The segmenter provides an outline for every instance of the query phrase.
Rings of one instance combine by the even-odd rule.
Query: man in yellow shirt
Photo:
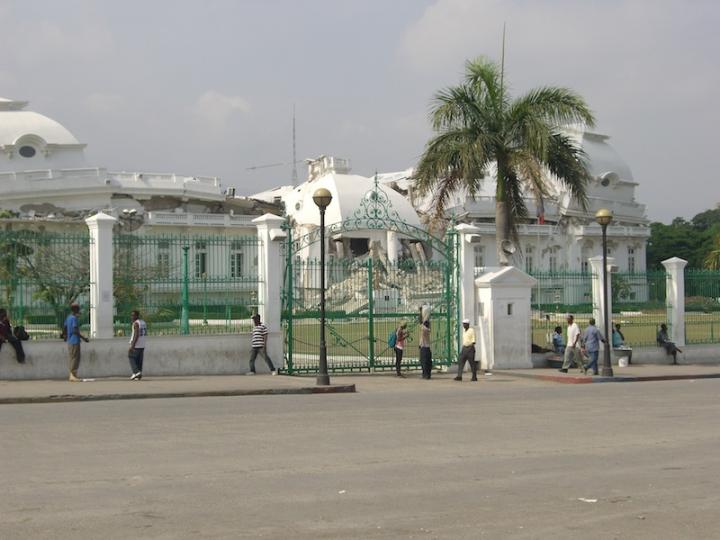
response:
[[[454,380],[457,381],[462,381],[462,375],[466,361],[470,363],[472,375],[471,381],[477,381],[477,370],[478,364],[475,358],[475,343],[476,341],[474,329],[470,327],[470,320],[465,318],[462,322],[463,327],[462,348],[458,362],[458,374]]]

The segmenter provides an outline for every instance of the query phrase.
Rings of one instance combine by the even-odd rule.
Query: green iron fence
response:
[[[613,323],[619,324],[628,344],[638,346],[654,345],[659,324],[667,321],[667,310],[665,302],[666,276],[665,271],[649,271],[637,273],[610,273],[612,290]],[[552,332],[556,326],[566,327],[566,315],[572,313],[580,326],[585,327],[592,316],[593,307],[592,290],[592,273],[579,273],[558,272],[532,274],[538,281],[532,292],[533,322],[533,343],[546,347],[550,346]],[[603,321],[597,321],[601,329]]]
[[[395,367],[395,353],[388,343],[389,335],[403,322],[407,323],[409,332],[403,362],[404,369],[419,368],[418,348],[420,308],[426,304],[431,310],[431,347],[435,365],[449,364],[454,358],[456,345],[455,318],[456,295],[453,288],[454,281],[452,263],[431,261],[420,263],[410,260],[394,263],[367,258],[363,259],[332,259],[326,263],[326,339],[328,350],[328,368],[335,372],[391,370]],[[291,373],[316,372],[319,340],[320,264],[315,260],[295,260],[288,268],[284,298],[283,320],[285,328],[287,369]]]
[[[148,334],[155,335],[232,333],[240,330],[249,331],[251,326],[249,317],[258,310],[258,287],[260,280],[258,272],[259,240],[253,236],[185,236],[121,234],[114,236],[114,286],[116,335],[128,332],[130,311],[138,309],[148,324]]]
[[[685,300],[686,344],[714,343],[720,342],[720,271],[685,269]]]
[[[30,230],[0,230],[0,307],[7,310],[13,324],[25,326],[32,339],[58,339],[63,320],[69,312],[69,305],[73,302],[79,302],[83,308],[81,323],[86,331],[89,324],[89,313],[88,296],[90,285],[89,251],[91,240],[87,233],[34,231]]]

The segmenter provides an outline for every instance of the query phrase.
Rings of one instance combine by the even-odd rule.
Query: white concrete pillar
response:
[[[461,319],[468,318],[473,321],[473,325],[477,324],[478,313],[477,311],[476,292],[474,270],[474,247],[471,240],[478,235],[478,228],[467,224],[461,224],[454,227],[459,237],[459,244],[458,263],[460,267],[460,307]]]
[[[113,289],[113,226],[117,220],[113,217],[102,212],[98,212],[97,214],[85,220],[89,230],[91,241],[90,252],[90,336],[94,338],[110,338],[114,337],[113,320],[113,310],[114,306]]]
[[[396,264],[398,260],[399,245],[399,241],[397,236],[397,232],[388,230],[386,234],[387,252],[387,258],[391,264]]]
[[[608,322],[612,326],[612,290],[611,269],[615,263],[614,257],[607,257],[607,267],[603,269],[603,256],[596,256],[588,259],[591,268],[592,276],[592,289],[593,317],[596,321],[597,328],[605,335],[604,320],[604,315],[606,308],[608,313]],[[607,298],[608,302],[607,309],[604,304],[603,287],[603,272],[608,271],[607,282]],[[611,339],[608,339],[608,344],[611,344]]]
[[[474,281],[477,288],[478,318],[472,323],[476,325],[476,359],[480,360],[482,369],[486,370],[499,369],[532,368],[531,345],[531,290],[537,283],[536,279],[515,267],[492,268]]]
[[[680,347],[685,346],[685,302],[684,279],[684,270],[688,261],[675,257],[662,261],[667,273],[666,290],[667,323],[670,327],[670,340]]]
[[[281,228],[285,220],[281,217],[271,214],[266,214],[252,220],[257,228],[257,232],[260,243],[258,257],[258,298],[259,304],[258,309],[262,322],[267,326],[269,333],[278,332],[281,328],[281,293],[283,285],[283,271],[286,263],[282,260],[281,242],[288,234]]]

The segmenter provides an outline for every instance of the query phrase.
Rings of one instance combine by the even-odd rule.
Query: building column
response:
[[[592,276],[592,290],[593,316],[599,329],[604,333],[604,315],[606,307],[604,304],[603,289],[603,256],[596,256],[588,259],[591,268]],[[608,321],[612,326],[612,289],[611,270],[615,263],[614,257],[607,257],[607,268],[605,269],[608,273],[607,285],[608,287],[607,294],[608,304],[607,308],[608,312]],[[608,340],[608,344],[611,344],[611,336],[605,336]]]
[[[666,296],[667,322],[670,326],[670,340],[680,347],[685,346],[685,301],[684,278],[684,270],[687,264],[687,261],[677,257],[673,257],[662,262],[667,274],[666,283]]]
[[[110,338],[114,337],[113,318],[114,301],[113,294],[113,227],[118,219],[99,211],[97,214],[85,220],[89,230],[91,241],[90,250],[90,290],[89,294],[90,306],[90,336],[94,338]]]
[[[392,264],[396,264],[398,260],[398,253],[399,241],[397,237],[397,232],[388,230],[386,236],[387,249],[386,251],[388,260]]]
[[[281,328],[281,293],[283,285],[283,271],[285,267],[281,251],[282,241],[288,234],[281,228],[285,221],[282,217],[271,214],[266,214],[252,220],[256,226],[259,241],[258,264],[258,313],[270,333],[279,332]]]

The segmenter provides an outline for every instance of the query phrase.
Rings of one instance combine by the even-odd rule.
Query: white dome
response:
[[[24,137],[32,136],[41,138],[46,144],[63,145],[76,145],[80,144],[70,131],[59,123],[43,115],[30,111],[23,110],[27,102],[17,101],[0,98],[0,146],[15,144]]]
[[[312,181],[306,182],[283,196],[288,212],[298,223],[319,225],[319,211],[312,198],[314,191],[321,187],[327,188],[331,193],[333,197],[331,204],[327,207],[326,221],[328,225],[340,222],[353,217],[364,216],[361,208],[363,200],[374,188],[374,179],[356,175],[331,173]],[[389,204],[384,204],[390,211],[388,218],[403,222],[415,227],[421,227],[417,213],[409,201],[397,192],[386,186],[381,185],[380,189],[387,195]]]

